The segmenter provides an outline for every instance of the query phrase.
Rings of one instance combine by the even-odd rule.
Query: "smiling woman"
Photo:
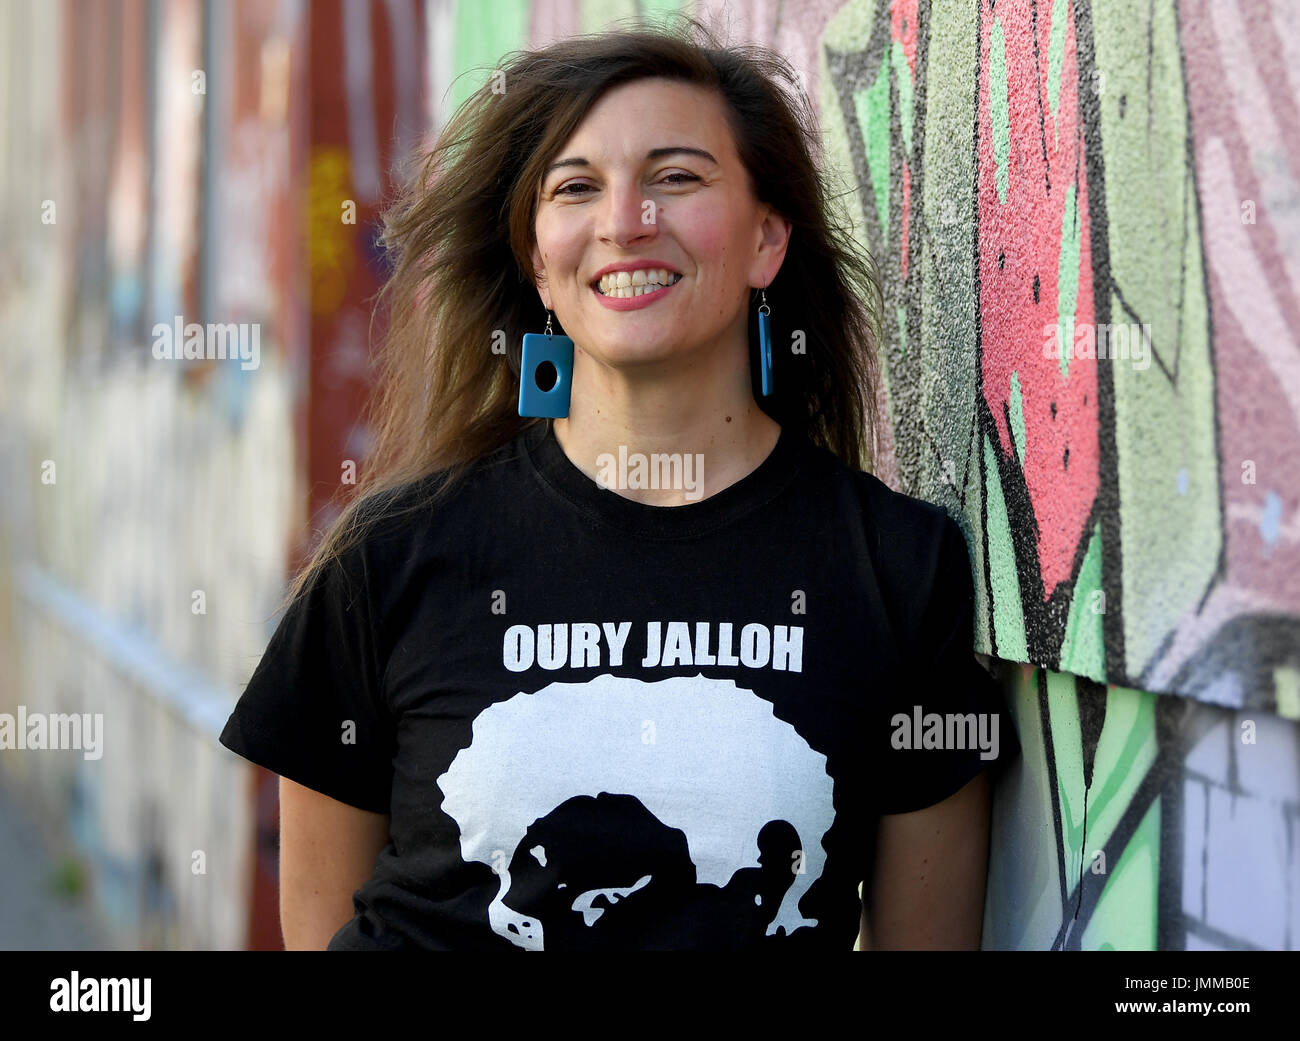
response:
[[[796,72],[780,56],[758,48],[724,48],[694,20],[678,17],[679,31],[642,29],[561,40],[544,50],[514,52],[452,118],[386,217],[384,237],[395,271],[383,294],[387,324],[379,390],[373,401],[374,450],[356,500],[447,468],[446,496],[469,467],[537,423],[516,413],[522,337],[543,330],[548,317],[575,342],[571,414],[554,428],[562,443],[605,394],[636,394],[641,414],[657,417],[643,450],[703,441],[713,447],[711,472],[721,488],[754,467],[774,445],[778,426],[807,437],[858,468],[867,464],[872,446],[880,292],[873,260],[857,244],[817,167],[819,128]],[[759,291],[766,291],[777,332],[801,351],[775,353],[776,392],[759,403],[746,389],[757,346]],[[637,295],[636,271],[655,268],[682,276],[673,287]],[[335,529],[341,545],[357,533],[364,509],[353,509]],[[569,452],[588,475],[599,448],[591,442]]]
[[[942,734],[1013,734],[991,681],[972,657],[972,581],[962,532],[941,508],[893,492],[869,474],[879,293],[873,261],[854,241],[818,168],[816,121],[791,66],[767,50],[725,47],[688,18],[680,31],[641,28],[567,40],[507,57],[498,75],[456,113],[386,219],[386,241],[397,263],[386,293],[384,365],[372,412],[377,439],[358,491],[293,586],[284,617],[222,735],[224,745],[283,776],[281,890],[286,944],[341,949],[849,949],[869,922],[872,946],[978,946],[987,850],[989,762],[978,747]],[[557,323],[573,346],[568,405],[554,420],[520,416],[521,339]],[[898,717],[955,721],[934,740],[895,743]]]

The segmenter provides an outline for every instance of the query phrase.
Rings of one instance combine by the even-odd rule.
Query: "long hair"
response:
[[[382,240],[394,267],[377,300],[385,320],[378,379],[368,412],[375,443],[353,494],[289,590],[287,602],[298,597],[318,571],[358,540],[372,520],[397,513],[394,492],[441,472],[440,479],[423,483],[428,492],[400,509],[428,509],[481,460],[541,420],[517,416],[522,336],[542,329],[547,315],[536,291],[531,255],[542,174],[605,91],[638,79],[666,78],[718,92],[723,100],[736,147],[759,202],[769,204],[793,225],[782,267],[767,288],[774,345],[803,339],[804,355],[794,360],[782,350],[773,350],[776,395],[758,404],[774,420],[834,453],[854,469],[867,469],[875,441],[875,398],[881,294],[875,263],[837,213],[836,197],[822,179],[818,121],[793,67],[776,52],[753,45],[725,47],[696,19],[680,14],[670,21],[560,40],[542,49],[511,51],[491,78],[456,111],[384,213]],[[757,316],[750,307],[749,343],[757,345]],[[757,368],[757,347],[751,345],[751,371]]]

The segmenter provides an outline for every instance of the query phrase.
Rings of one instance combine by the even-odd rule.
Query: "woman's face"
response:
[[[750,289],[767,285],[779,269],[789,236],[789,224],[754,198],[726,118],[723,98],[711,91],[663,78],[624,83],[601,97],[543,175],[537,211],[533,255],[541,297],[579,349],[607,365],[622,368],[681,364],[731,338],[744,347]],[[649,261],[645,275],[664,267],[675,284],[640,298],[601,295],[599,277],[608,267],[623,268],[635,284]]]

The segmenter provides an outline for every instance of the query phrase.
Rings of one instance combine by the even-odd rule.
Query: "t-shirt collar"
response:
[[[600,486],[595,479],[586,475],[570,460],[555,437],[553,421],[543,419],[520,434],[527,458],[539,478],[572,506],[595,520],[643,537],[670,539],[700,536],[725,525],[776,497],[792,480],[798,469],[799,448],[803,439],[788,427],[782,427],[778,442],[763,462],[746,476],[709,497],[675,506],[656,506],[635,501],[616,491]]]

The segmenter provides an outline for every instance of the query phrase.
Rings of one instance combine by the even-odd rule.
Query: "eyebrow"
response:
[[[651,160],[674,154],[686,154],[703,158],[715,164],[720,165],[712,154],[702,149],[688,146],[669,146],[650,150],[646,155],[646,160]],[[590,165],[587,159],[580,157],[574,157],[561,160],[551,164],[544,170],[543,177],[547,176],[554,170],[561,167]]]

